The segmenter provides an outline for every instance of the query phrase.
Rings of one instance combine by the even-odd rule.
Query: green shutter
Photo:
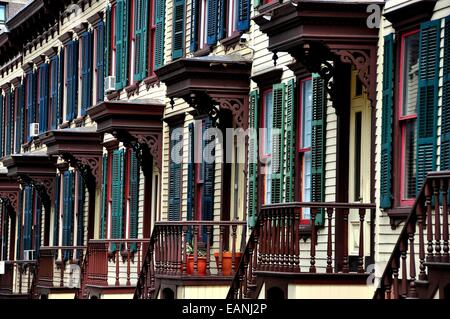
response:
[[[185,38],[184,34],[185,26],[185,0],[174,0],[173,19],[173,31],[172,54],[172,59],[174,60],[183,57],[183,51]]]
[[[444,49],[443,59],[444,57],[443,82],[442,122],[441,129],[441,166],[440,170],[450,170],[450,17],[446,17],[445,22]]]
[[[286,186],[285,193],[286,191],[285,199],[286,197],[286,202],[290,202],[294,201],[294,191],[295,187],[294,182],[295,160],[295,105],[295,82],[292,78],[287,84],[286,89],[286,125],[285,123],[286,131]]]
[[[181,199],[182,167],[182,163],[177,163],[172,160],[172,153],[174,145],[181,142],[183,136],[179,136],[179,140],[172,140],[173,132],[177,127],[175,127],[170,130],[170,137],[171,139],[169,145],[170,150],[169,169],[169,214],[168,219],[172,221],[176,221],[181,219]]]
[[[250,94],[249,103],[249,127],[254,134],[250,135],[249,146],[249,160],[248,185],[248,206],[247,223],[249,228],[253,228],[256,223],[258,213],[257,208],[257,200],[258,196],[257,181],[258,171],[257,173],[258,163],[258,141],[257,137],[258,125],[258,114],[259,96],[257,90],[253,90]]]
[[[215,166],[215,161],[211,162],[206,162],[203,158],[202,162],[203,174],[204,181],[202,201],[202,220],[213,220],[214,188]],[[203,140],[202,150],[204,150],[208,144],[214,143],[215,136],[210,136],[211,133],[206,133],[212,126],[212,120],[208,117],[203,121],[202,130],[202,142]],[[213,153],[216,152],[214,148]]]
[[[104,100],[104,89],[105,67],[105,31],[104,22],[100,21],[97,27],[96,32],[97,35],[96,40],[96,79],[97,83],[96,90],[96,102],[100,102]]]
[[[93,56],[92,32],[87,31],[82,34],[81,38],[82,44],[82,55],[81,59],[82,63],[82,69],[81,73],[82,81],[82,88],[81,111],[81,115],[84,116],[87,108],[91,107],[92,95],[92,70]]]
[[[33,232],[34,240],[34,249],[36,253],[36,260],[39,256],[39,252],[41,245],[41,232],[42,212],[42,202],[40,197],[36,194],[34,197],[36,210],[35,211],[35,217],[36,223],[34,226],[34,234]]]
[[[393,75],[394,53],[394,38],[392,33],[384,37],[384,52],[383,75],[383,89],[382,112],[381,152],[380,185],[380,208],[390,208],[392,204],[392,160],[392,129],[393,107],[393,94],[394,84]]]
[[[164,65],[164,49],[165,27],[165,0],[155,0],[155,15],[154,13],[155,19],[155,36],[154,59],[154,68],[157,69]]]
[[[107,197],[108,175],[108,155],[104,153],[102,161],[102,187],[101,208],[101,212],[100,228],[101,226],[100,233],[100,238],[106,238],[106,222],[105,217],[107,213],[107,206],[108,208],[107,202],[108,198]]]
[[[59,220],[60,214],[59,216],[60,208],[60,192],[61,176],[62,175],[58,174],[56,175],[55,196],[54,219],[53,228],[53,246],[58,246],[59,242]]]
[[[36,98],[36,76],[34,72],[30,71],[31,72],[28,72],[26,76],[27,88],[27,108],[28,122],[27,124],[29,125],[36,122],[35,116]],[[30,133],[28,128],[27,126],[28,132],[28,141],[32,140],[31,139]]]
[[[193,52],[197,51],[198,47],[198,36],[199,28],[198,30],[199,10],[199,0],[191,0],[191,20],[190,45],[190,51]]]
[[[114,150],[113,156],[112,171],[112,230],[111,239],[119,239],[123,237],[123,209],[124,181],[123,177],[124,175],[124,168],[123,164],[124,160],[124,149]],[[117,248],[115,242],[111,246],[112,252],[115,252]]]
[[[253,0],[253,4],[254,8],[256,8],[261,4],[261,0]]]
[[[131,149],[130,158],[130,165],[129,170],[130,174],[129,178],[130,208],[130,238],[138,238],[138,226],[139,204],[139,185],[140,171],[138,162],[136,156],[135,152]],[[132,243],[131,247],[131,251],[133,252],[137,251],[137,245]]]
[[[278,130],[279,134],[273,134],[272,139],[272,153],[271,164],[272,168],[271,177],[271,203],[279,203],[283,202],[284,182],[284,121],[285,99],[285,84],[283,83],[273,85],[273,113],[272,126],[273,130]]]
[[[116,55],[116,89],[119,90],[123,88],[127,85],[128,81],[128,26],[129,4],[129,0],[117,0],[116,6],[115,25],[115,33]]]
[[[110,6],[107,6],[105,14],[105,22],[104,43],[104,75],[102,76],[106,77],[110,75],[110,58],[111,36],[111,27],[112,21],[111,14],[111,10]]]
[[[439,66],[440,20],[436,20],[421,24],[420,30],[419,69],[419,79],[417,117],[417,137],[416,192],[420,191],[426,176],[430,172],[436,170],[437,129],[438,88],[439,74]]]
[[[327,99],[324,81],[318,76],[313,75],[312,120],[311,126],[312,128],[311,145],[311,197],[313,202],[324,202],[325,198],[324,194],[325,182],[325,151],[326,133],[325,129],[326,123],[326,113]],[[317,211],[316,220],[316,225],[323,225],[324,219],[324,214],[323,210]]]
[[[134,30],[136,42],[135,53],[135,59],[134,80],[139,81],[145,78],[147,73],[147,41],[148,19],[148,0],[135,0],[135,17]]]

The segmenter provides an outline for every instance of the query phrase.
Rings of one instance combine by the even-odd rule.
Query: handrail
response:
[[[326,208],[349,209],[357,209],[361,208],[368,209],[372,209],[376,208],[376,203],[353,203],[331,202],[290,202],[288,203],[281,203],[264,205],[260,206],[262,211],[277,208],[287,208],[292,207],[296,208],[300,207],[307,208]]]

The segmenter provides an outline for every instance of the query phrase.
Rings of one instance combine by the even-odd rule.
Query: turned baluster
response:
[[[310,258],[310,265],[309,272],[311,273],[316,273],[315,258],[316,234],[315,223],[315,221],[317,209],[315,207],[311,209],[311,239]]]
[[[360,224],[359,245],[358,267],[358,273],[364,273],[364,266],[363,268],[364,262],[364,227],[365,215],[366,211],[364,208],[360,208],[359,210]]]
[[[137,275],[139,276],[140,271],[141,267],[141,242],[138,242],[136,246],[137,246],[137,259],[138,257],[137,264]]]
[[[127,249],[127,274],[126,285],[129,286],[131,285],[130,279],[131,267],[130,262],[131,264],[131,251],[130,247],[131,243],[129,243],[125,242],[124,244],[126,245]]]
[[[177,227],[177,239],[178,247],[177,254],[176,273],[178,276],[181,275],[182,269],[182,261],[183,257],[182,256],[184,252],[183,245],[183,228],[181,227]]]
[[[432,220],[432,211],[431,192],[430,187],[431,187],[428,182],[425,187],[425,194],[427,210],[427,240],[428,244],[427,251],[427,261],[433,261],[433,246],[432,239],[433,241]]]
[[[194,271],[194,275],[198,275],[198,234],[199,228],[198,230],[198,225],[194,225]]]
[[[274,213],[273,211],[273,228],[275,235],[273,238],[273,246],[272,246],[274,251],[273,256],[272,270],[278,271],[282,270],[280,268],[280,238],[281,234],[280,227],[280,213],[279,211],[275,211]]]
[[[224,233],[224,227],[225,226],[221,225],[219,227],[219,257],[218,268],[219,266],[218,273],[219,275],[223,276],[223,251]]]
[[[386,277],[385,278],[384,282],[383,282],[385,289],[384,299],[391,299],[392,280],[393,273],[388,273]]]
[[[210,258],[211,258],[210,254],[211,246],[210,248],[211,236],[212,233],[211,228],[213,226],[208,226],[210,225],[206,226],[207,238],[206,249],[206,275],[209,276],[210,274]]]
[[[343,240],[344,238],[343,247],[343,273],[348,273],[349,271],[349,267],[348,246],[348,221],[349,209],[344,209],[343,212]]]
[[[233,224],[231,228],[232,228],[232,263],[231,274],[234,275],[237,267],[236,262],[237,262],[236,257],[237,231],[237,225]]]
[[[183,254],[182,271],[183,275],[187,273],[188,254],[187,251],[187,227],[185,226],[183,226],[182,232],[183,232],[182,236],[183,242]]]
[[[169,274],[173,275],[174,273],[174,253],[176,249],[175,244],[173,226],[169,226],[168,229],[168,239],[169,243],[168,248],[168,268]]]
[[[268,217],[267,211],[263,211],[263,213],[261,217],[261,221],[263,232],[262,231],[263,237],[261,241],[263,245],[262,249],[261,260],[261,270],[267,270],[268,268],[269,261],[268,248],[267,248],[270,244],[270,240],[269,223],[270,221]]]
[[[417,217],[417,222],[419,233],[419,279],[422,280],[426,280],[425,265],[424,266],[425,258],[425,245],[424,241],[423,222],[424,219],[423,208],[422,200],[420,198],[417,207],[416,215]]]
[[[435,235],[435,255],[434,260],[437,261],[441,261],[441,247],[440,243],[441,239],[440,223],[440,219],[441,215],[440,213],[439,186],[441,185],[438,185],[436,180],[433,180],[433,184],[435,208]]]
[[[155,272],[159,274],[160,272],[160,265],[161,255],[160,251],[161,251],[159,243],[160,243],[160,233],[159,228],[156,228],[155,231],[154,251],[155,253]]]
[[[399,256],[394,256],[394,260],[393,258],[392,263],[393,283],[393,293],[394,299],[398,299],[399,297],[399,285],[398,281],[399,273],[399,265],[398,267],[399,261]]]
[[[443,202],[443,206],[442,210],[443,218],[442,222],[443,232],[443,252],[442,261],[447,263],[450,262],[449,253],[449,231],[448,226],[449,228],[448,219],[448,202],[447,204],[448,198],[448,183],[447,179],[442,179],[441,182],[441,186]]]
[[[416,286],[416,282],[415,284],[416,278],[416,266],[415,259],[414,244],[415,228],[415,224],[411,222],[409,222],[407,228],[409,244],[409,249],[410,253],[409,257],[410,267],[410,278],[408,296],[411,297],[417,297]]]
[[[333,208],[328,206],[327,211],[327,224],[328,228],[327,237],[327,264],[326,271],[327,273],[331,273],[333,272],[332,263],[332,226]]]
[[[120,242],[116,242],[115,262],[116,264],[116,278],[115,285],[118,286],[120,285],[119,281],[120,269],[119,270],[120,262],[120,251],[121,247]]]
[[[252,274],[251,283],[256,289],[256,273],[255,273],[257,265],[258,246],[258,242],[259,236],[258,231],[255,231],[254,235],[255,234],[253,243],[254,243],[253,251]]]
[[[406,297],[407,293],[407,284],[408,280],[407,273],[407,265],[406,261],[407,253],[407,245],[406,238],[402,238],[400,242],[400,248],[401,264],[401,268],[402,276],[401,281],[402,295]]]
[[[282,271],[284,271],[287,265],[286,261],[286,257],[287,255],[285,250],[287,245],[286,244],[286,227],[287,223],[286,218],[286,209],[281,209],[281,216],[279,216],[280,230],[281,234],[280,235],[280,255],[279,259],[280,263],[279,268]]]
[[[299,272],[301,271],[300,266],[300,233],[299,235],[300,227],[300,216],[301,212],[300,209],[298,210],[294,210],[294,226],[293,224],[294,230],[294,270],[295,272]]]
[[[266,223],[264,214],[260,214],[260,220],[259,220],[261,232],[260,237],[260,241],[261,243],[259,247],[260,253],[258,257],[258,262],[257,269],[264,269],[265,261],[265,250],[267,237],[266,234]],[[256,224],[255,227],[257,227]]]
[[[60,273],[60,287],[64,287],[64,270],[65,266],[64,255],[64,251],[65,250],[61,249],[61,253],[63,258],[62,258],[61,262]]]
[[[244,298],[247,298],[248,296],[248,288],[247,284],[248,284],[247,280],[248,276],[248,263],[249,255],[245,255],[244,258],[244,270],[243,283],[243,287],[244,293],[243,291]]]
[[[287,249],[287,253],[288,271],[291,272],[295,270],[294,261],[294,227],[293,229],[294,223],[294,208],[291,208],[288,212],[287,214],[288,218],[288,232],[287,243],[288,247]]]

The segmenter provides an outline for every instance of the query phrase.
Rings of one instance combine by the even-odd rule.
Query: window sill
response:
[[[408,217],[411,211],[412,207],[395,207],[397,208],[386,209],[385,211],[389,217],[390,219],[391,228],[394,230]]]
[[[194,57],[200,57],[205,56],[212,52],[212,46],[207,45],[205,48],[197,50],[193,54]]]
[[[240,38],[243,33],[242,31],[239,31],[235,32],[230,36],[219,41],[224,47],[226,52],[227,51],[230,49],[234,49],[239,42]]]
[[[159,87],[160,82],[158,77],[154,74],[148,77],[143,80],[146,86],[146,88],[147,90],[156,85],[158,85]]]

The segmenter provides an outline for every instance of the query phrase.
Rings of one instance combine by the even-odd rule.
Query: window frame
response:
[[[262,205],[271,204],[271,199],[267,195],[272,193],[267,192],[267,186],[270,179],[271,173],[267,170],[271,169],[271,165],[268,165],[268,159],[272,159],[272,150],[270,150],[270,154],[266,153],[266,139],[265,137],[266,133],[265,129],[267,129],[266,124],[266,111],[267,113],[266,104],[266,100],[268,95],[272,95],[272,116],[273,114],[273,90],[272,86],[262,90],[261,98],[260,119],[261,119],[259,127],[265,130],[263,134],[261,134],[260,144],[263,149],[259,154],[261,158],[260,162],[261,174],[263,177],[261,180],[261,188],[263,191],[260,197]],[[272,139],[271,143],[274,141]],[[272,126],[269,128],[272,129]]]
[[[3,8],[4,16],[3,21],[0,17],[0,24],[4,24],[8,20],[7,11],[7,4],[5,3],[0,3],[0,9]]]

